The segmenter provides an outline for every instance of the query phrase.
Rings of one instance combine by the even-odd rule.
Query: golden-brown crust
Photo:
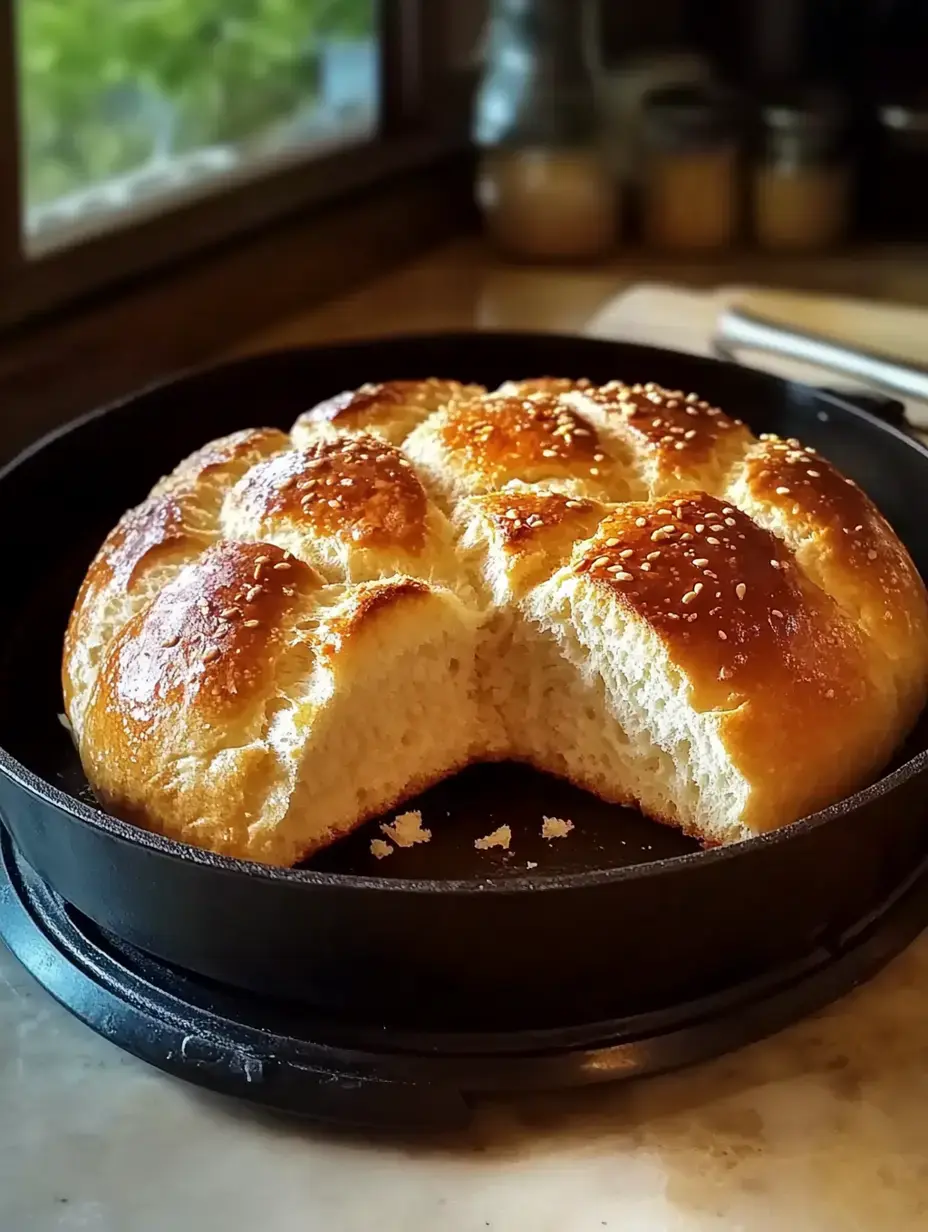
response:
[[[204,479],[217,479],[230,484],[249,468],[264,459],[289,448],[290,442],[286,434],[276,428],[244,429],[210,442],[189,456],[154,487],[152,495],[180,490],[189,491]]]
[[[828,670],[842,660],[842,646],[832,645],[834,604],[804,578],[785,546],[735,508],[703,493],[686,493],[667,503],[627,504],[611,512],[576,567],[653,628],[694,683],[694,703],[697,709],[731,708],[766,684],[771,676],[789,678],[789,687],[804,685],[837,701],[858,694],[857,681]]]
[[[586,391],[593,388],[592,383],[586,378],[576,379],[545,376],[506,382],[497,393],[507,396],[526,397],[532,394],[541,393],[555,396],[576,391]]]
[[[242,509],[265,526],[277,519],[286,519],[316,536],[333,536],[360,547],[375,548],[398,547],[411,554],[422,552],[426,539],[427,495],[415,471],[398,449],[375,437],[364,435],[321,440],[301,451],[289,451],[254,467],[239,484],[234,497]]]
[[[190,715],[213,722],[233,713],[266,687],[266,679],[273,666],[273,647],[281,635],[283,613],[296,605],[298,595],[318,587],[320,579],[308,566],[271,544],[224,541],[207,550],[196,564],[185,570],[124,627],[109,650],[97,684],[88,717],[88,735],[92,735],[104,715],[118,718],[128,738],[136,741],[155,725]]]
[[[570,536],[572,541],[584,538],[594,530],[603,516],[604,508],[599,502],[536,489],[514,489],[474,499],[471,506],[492,524],[502,547],[509,554],[516,555],[534,550],[535,546],[555,532],[564,532]]]
[[[667,389],[654,383],[628,385],[612,382],[583,393],[574,404],[582,409],[592,403],[604,413],[604,432],[615,431],[644,462],[655,495],[694,485],[713,487],[728,468],[741,457],[754,438],[740,420],[730,418],[719,408],[691,393]]]
[[[613,464],[605,452],[595,429],[555,395],[536,393],[525,397],[496,395],[459,402],[446,412],[440,427],[441,442],[450,455],[460,460],[460,465],[487,488],[499,487],[513,479],[534,480],[541,474],[553,477],[589,477],[600,483]]]
[[[746,461],[744,479],[752,498],[778,511],[797,536],[814,536],[819,557],[856,575],[874,595],[884,596],[891,602],[901,597],[907,604],[924,592],[924,587],[908,554],[886,520],[859,486],[814,452],[793,439],[783,440],[768,435],[752,450]]]
[[[328,426],[347,431],[372,430],[379,427],[389,430],[395,423],[400,437],[411,429],[416,423],[455,399],[485,392],[482,386],[462,384],[456,381],[432,378],[424,380],[400,380],[378,383],[366,383],[354,390],[345,391],[318,404],[301,415],[294,426],[295,434]]]
[[[511,598],[519,596],[551,574],[571,557],[576,545],[592,536],[607,511],[607,506],[598,502],[531,488],[513,488],[503,492],[472,498],[459,506],[458,519],[465,529],[463,545],[468,548],[486,541],[503,553],[498,565],[487,563],[489,574],[486,579],[502,601],[504,593]],[[505,586],[497,568],[505,575]]]

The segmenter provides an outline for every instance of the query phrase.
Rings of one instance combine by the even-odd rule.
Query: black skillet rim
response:
[[[731,845],[683,854],[636,865],[563,874],[508,877],[503,883],[490,878],[397,880],[393,878],[279,867],[221,855],[131,825],[87,804],[36,775],[0,746],[0,772],[19,788],[90,827],[121,841],[138,845],[175,860],[204,865],[234,876],[261,877],[270,881],[349,890],[364,889],[401,893],[510,894],[605,884],[660,875],[664,869],[734,859],[744,852],[783,842],[849,814],[886,795],[928,767],[928,749],[922,751],[884,777],[840,801],[778,829]],[[567,335],[554,331],[517,331],[493,330],[380,335],[303,347],[281,348],[220,363],[189,368],[59,426],[29,445],[0,469],[0,483],[48,445],[95,420],[126,407],[149,394],[201,376],[293,354],[351,349],[377,343],[394,342],[401,344],[466,342],[488,334],[514,342],[556,338],[609,345],[613,340]],[[786,387],[796,387],[891,436],[928,462],[928,445],[836,393],[750,369],[752,377]],[[706,368],[732,368],[740,365],[710,357],[686,356]],[[660,357],[667,349],[615,342]]]

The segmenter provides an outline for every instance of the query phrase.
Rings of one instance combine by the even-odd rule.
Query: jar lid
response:
[[[643,102],[643,111],[646,133],[652,143],[664,148],[689,149],[713,145],[735,136],[737,129],[736,111],[733,97],[721,88],[710,85],[691,84],[660,87],[646,93]]]
[[[829,92],[817,90],[799,90],[766,101],[761,108],[761,117],[765,127],[776,132],[821,136],[839,132],[843,122],[843,110],[837,97]]]
[[[878,110],[878,119],[883,127],[901,133],[923,135],[928,135],[928,101],[884,103]]]

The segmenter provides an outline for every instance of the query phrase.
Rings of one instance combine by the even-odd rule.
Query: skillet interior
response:
[[[512,376],[544,372],[595,379],[655,380],[694,389],[746,421],[754,430],[799,436],[860,482],[891,521],[924,575],[928,576],[928,455],[832,396],[729,365],[649,348],[554,336],[499,334],[405,338],[273,354],[198,373],[140,395],[67,433],[0,484],[4,558],[19,563],[0,612],[0,746],[40,777],[91,805],[93,801],[70,741],[57,718],[61,708],[58,668],[62,631],[80,579],[96,547],[124,509],[142,498],[156,478],[205,440],[243,427],[267,424],[286,428],[308,404],[364,380],[447,375],[494,385]],[[369,848],[375,822],[305,865],[329,873],[357,873],[404,879],[480,879],[519,874],[536,864],[539,873],[573,873],[645,863],[699,850],[692,840],[523,767],[508,765],[471,768],[414,801],[433,828],[433,842],[376,862]],[[514,828],[511,852],[475,852],[473,840],[505,822]],[[548,843],[539,836],[542,813],[573,818],[578,825],[568,841]],[[923,723],[892,764],[899,765],[928,746]]]

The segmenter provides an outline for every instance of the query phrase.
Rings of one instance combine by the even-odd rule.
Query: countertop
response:
[[[305,1232],[598,1232],[602,1227],[633,1232],[911,1232],[928,1225],[928,943],[927,933],[876,979],[818,1015],[764,1042],[676,1075],[572,1093],[480,1101],[467,1132],[402,1138],[332,1132],[273,1117],[179,1083],[126,1056],[71,1018],[0,948],[0,1232]],[[544,271],[497,268],[468,243],[456,245],[351,296],[247,341],[240,351],[384,330],[501,326],[574,330],[584,328],[637,274],[629,269]],[[705,271],[682,271],[678,281],[708,287],[734,278]],[[838,281],[822,289],[846,294],[856,286]],[[890,295],[893,287],[860,286],[874,296]]]

